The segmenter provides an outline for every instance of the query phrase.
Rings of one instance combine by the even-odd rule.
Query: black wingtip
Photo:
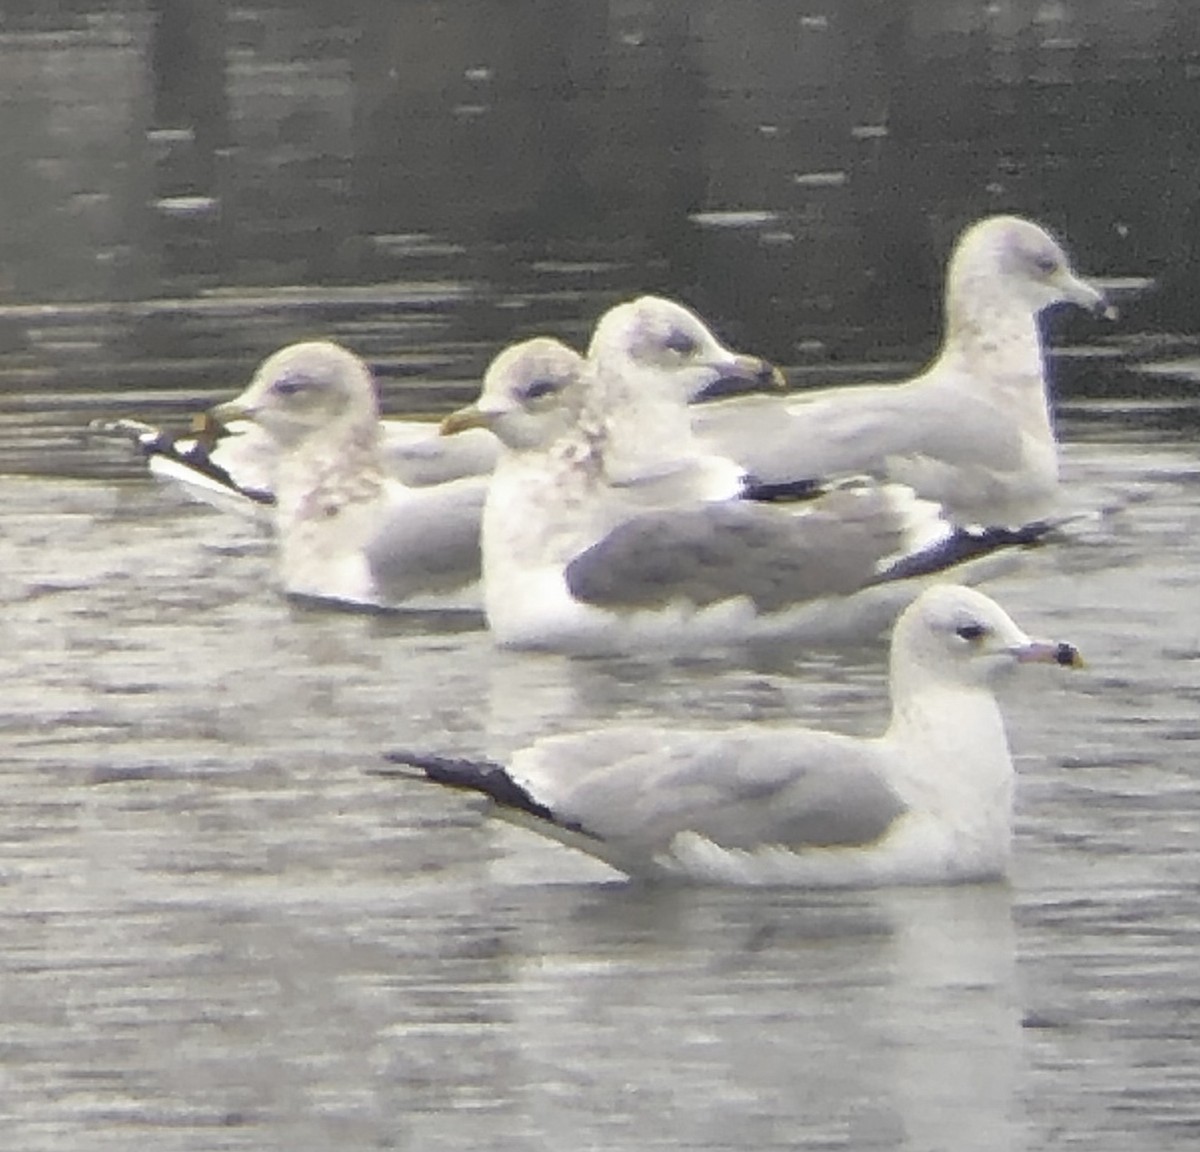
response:
[[[959,528],[934,546],[901,558],[878,576],[875,583],[884,583],[936,574],[1004,549],[1033,547],[1044,543],[1056,533],[1058,527],[1050,521],[1037,521],[1018,527]]]
[[[552,823],[557,823],[553,811],[538,802],[510,776],[504,765],[493,761],[464,759],[399,750],[385,753],[384,759],[390,763],[410,767],[419,771],[426,779],[445,786],[478,792],[487,796],[500,806],[519,810]]]
[[[264,505],[272,505],[276,502],[272,493],[239,485],[227,470],[215,462],[206,446],[197,440],[174,440],[164,437],[162,443],[156,444],[153,453],[143,449],[148,455],[157,454],[185,465],[252,501]]]
[[[131,418],[92,420],[88,426],[89,434],[116,437],[128,440],[148,461],[158,458],[180,464],[259,505],[274,505],[275,498],[272,492],[241,486],[226,469],[214,461],[208,446],[202,439],[175,438],[159,427]]]
[[[807,478],[771,483],[759,481],[751,474],[744,478],[741,495],[742,499],[763,503],[785,503],[810,501],[824,495],[828,490],[827,484],[819,480]]]

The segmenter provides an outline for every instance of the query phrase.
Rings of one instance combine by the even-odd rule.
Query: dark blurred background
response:
[[[1122,356],[1089,357],[1085,376],[1104,389],[1104,365],[1184,347],[1200,327],[1200,8],[1194,0],[302,0],[275,4],[217,0],[10,0],[0,4],[0,389],[180,385],[230,377],[285,340],[322,332],[337,335],[402,378],[469,380],[503,342],[542,329],[582,342],[597,312],[616,298],[651,289],[683,298],[713,320],[723,336],[789,364],[795,377],[922,358],[935,347],[941,267],[958,229],[977,216],[1008,210],[1035,217],[1063,236],[1083,273],[1110,280],[1124,307]],[[1113,340],[1088,319],[1057,321],[1056,343]]]

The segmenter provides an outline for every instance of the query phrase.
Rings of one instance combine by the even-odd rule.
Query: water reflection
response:
[[[939,1146],[953,1132],[984,1129],[986,1147],[1005,1147],[1013,1132],[1011,1121],[1018,1027],[1013,984],[1014,955],[1008,893],[1002,887],[821,901],[796,897],[736,900],[707,892],[632,904],[628,893],[608,894],[582,918],[557,918],[567,939],[540,930],[533,956],[517,967],[513,1001],[526,1084],[523,1107],[561,1141],[584,1120],[626,1146],[638,1139],[678,1146],[765,1147],[778,1143]]]
[[[5,391],[53,381],[63,387],[233,387],[252,362],[282,343],[316,332],[341,336],[400,385],[417,373],[443,386],[474,377],[496,344],[543,330],[575,341],[612,298],[641,289],[680,295],[714,319],[727,338],[801,369],[828,371],[847,361],[927,356],[937,329],[937,290],[944,253],[966,220],[1012,209],[1060,228],[1085,272],[1155,280],[1154,291],[1130,303],[1130,330],[1194,331],[1196,181],[1200,160],[1193,138],[1174,129],[1198,104],[1200,25],[1189,3],[1155,0],[1132,11],[1120,3],[874,5],[842,0],[807,14],[775,2],[509,4],[501,21],[483,0],[446,6],[198,3],[12,5],[1,54],[13,96],[0,110],[15,151],[0,182],[3,218],[21,223],[0,236],[7,305],[0,313]],[[408,300],[338,302],[337,285],[407,285]],[[102,308],[20,309],[42,301],[104,302]],[[301,302],[276,290],[296,283],[328,290]],[[1077,319],[1064,336],[1095,336]],[[1083,387],[1101,365],[1068,381]],[[113,304],[160,299],[169,307]]]

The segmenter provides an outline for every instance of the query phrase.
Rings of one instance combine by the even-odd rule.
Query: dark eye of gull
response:
[[[1058,261],[1056,257],[1047,253],[1043,253],[1034,257],[1034,262],[1038,270],[1042,273],[1048,275],[1056,271],[1058,267]]]
[[[973,642],[980,640],[986,635],[988,630],[984,625],[977,623],[970,623],[959,626],[956,630],[956,634],[962,639]]]
[[[697,341],[682,331],[674,330],[667,335],[663,342],[666,348],[682,356],[689,356],[695,353],[698,347]]]
[[[274,382],[272,390],[282,396],[293,396],[300,392],[304,387],[304,382],[301,378],[293,376],[284,376]]]
[[[546,379],[538,379],[526,386],[522,391],[523,399],[528,400],[535,400],[553,393],[558,390],[557,382]]]

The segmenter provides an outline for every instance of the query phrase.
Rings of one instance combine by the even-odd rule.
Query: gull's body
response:
[[[918,377],[899,384],[840,388],[783,399],[748,397],[708,405],[694,413],[697,432],[708,447],[737,459],[763,484],[782,484],[849,473],[864,473],[910,485],[920,496],[939,502],[958,523],[1017,524],[1045,518],[1054,511],[1058,495],[1058,453],[1047,386],[1039,316],[1046,307],[1065,302],[1099,312],[1108,306],[1100,292],[1077,277],[1061,247],[1036,224],[1014,217],[990,217],[968,228],[959,239],[946,273],[944,343],[935,361]]]
[[[687,309],[649,296],[613,309],[598,323],[585,364],[542,356],[537,342],[507,350],[489,367],[478,404],[448,419],[449,430],[483,425],[492,429],[505,447],[492,478],[482,523],[485,612],[498,643],[519,647],[603,649],[666,643],[682,646],[736,643],[762,635],[788,634],[817,640],[879,630],[921,587],[915,580],[891,581],[888,574],[903,558],[935,548],[954,534],[937,509],[898,484],[847,484],[790,509],[741,500],[746,474],[727,458],[706,453],[693,437],[686,401],[709,378],[724,373],[762,374],[762,362],[730,353]]]
[[[990,599],[965,587],[942,585],[928,590],[906,610],[894,629],[890,663],[891,721],[882,736],[866,739],[795,726],[752,726],[731,731],[629,726],[543,739],[515,754],[509,765],[397,752],[388,758],[414,767],[439,783],[480,792],[495,800],[499,811],[533,830],[580,849],[635,877],[749,885],[835,886],[959,882],[999,878],[1005,873],[1011,851],[1014,772],[1002,718],[990,684],[997,672],[1030,661],[1075,666],[1079,655],[1068,645],[1033,641]]]
[[[324,341],[290,345],[265,360],[242,395],[212,412],[220,422],[251,421],[269,436],[278,453],[271,476],[274,498],[273,511],[281,585],[288,595],[367,608],[462,607],[477,604],[479,522],[487,479],[472,476],[422,488],[403,484],[385,470],[380,441],[380,427],[374,383],[365,364],[346,349]]]

